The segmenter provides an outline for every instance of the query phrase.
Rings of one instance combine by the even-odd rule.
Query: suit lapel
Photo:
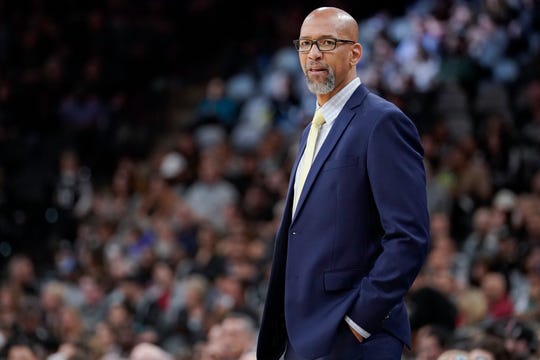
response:
[[[291,214],[292,210],[292,203],[294,196],[294,187],[296,175],[300,161],[302,155],[305,149],[307,141],[308,134],[311,123],[309,123],[306,127],[302,133],[299,144],[298,149],[297,155],[294,163],[292,167],[291,175],[289,181],[288,189],[285,203],[285,207],[284,212],[285,212],[284,217],[289,215],[289,219],[293,214]]]
[[[353,113],[344,109],[337,117],[326,139],[316,156],[306,179],[301,195],[298,202],[296,214],[298,214],[302,209],[304,201],[310,191],[310,189],[320,172],[323,165],[333,149],[342,135],[345,129],[353,117]]]
[[[329,133],[316,156],[306,179],[301,196],[300,196],[295,214],[293,220],[301,210],[305,199],[309,193],[310,189],[321,170],[323,165],[353,118],[355,113],[351,110],[360,105],[368,93],[368,89],[362,83],[353,94],[335,120]],[[294,188],[294,179],[299,162],[300,156],[297,156],[293,169],[293,174],[289,188],[289,194],[291,194]],[[303,153],[307,139],[307,131],[304,131],[300,147]],[[287,201],[287,206],[289,205],[289,201]]]

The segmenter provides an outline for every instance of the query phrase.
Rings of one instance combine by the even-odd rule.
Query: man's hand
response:
[[[363,342],[364,340],[363,336],[361,335],[356,331],[349,325],[348,325],[350,329],[353,334],[357,339],[359,342]]]

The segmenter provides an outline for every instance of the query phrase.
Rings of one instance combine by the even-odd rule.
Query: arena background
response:
[[[369,88],[394,102],[413,119],[421,134],[425,151],[433,242],[427,262],[408,298],[416,344],[405,358],[434,359],[445,349],[483,346],[494,352],[510,351],[513,359],[537,359],[540,317],[540,4],[532,0],[351,1],[277,1],[248,4],[216,0],[0,1],[0,349],[5,353],[14,342],[29,344],[41,360],[58,353],[60,344],[75,344],[75,350],[97,359],[125,359],[138,342],[152,342],[179,359],[204,359],[213,350],[217,359],[249,357],[264,296],[273,238],[298,136],[313,112],[314,97],[307,92],[292,40],[297,37],[302,19],[317,5],[334,5],[349,11],[359,22],[364,55],[358,70],[361,79]],[[213,344],[210,330],[232,314],[244,314],[245,330],[245,344]],[[108,341],[96,336],[97,328],[113,333]],[[186,300],[193,291],[201,308]],[[430,356],[427,344],[432,339],[436,345]],[[135,286],[137,295],[128,294],[127,285]],[[222,349],[241,348],[235,355]]]

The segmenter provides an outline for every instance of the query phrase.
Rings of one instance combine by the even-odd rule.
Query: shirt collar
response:
[[[320,109],[326,121],[325,125],[332,125],[336,118],[343,108],[345,104],[350,98],[354,92],[361,83],[360,79],[361,78],[357,77],[351,81],[342,89],[331,98],[321,107],[316,102],[316,109]]]

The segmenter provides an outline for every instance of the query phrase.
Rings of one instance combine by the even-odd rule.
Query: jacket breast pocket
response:
[[[360,282],[364,274],[362,268],[358,267],[353,268],[334,270],[329,270],[324,272],[324,290],[328,292],[334,291],[338,291],[349,290],[360,286]]]
[[[330,170],[356,166],[359,162],[359,158],[354,156],[349,156],[345,157],[341,157],[336,159],[331,159],[327,161],[326,162],[323,166],[322,171],[326,171]]]

